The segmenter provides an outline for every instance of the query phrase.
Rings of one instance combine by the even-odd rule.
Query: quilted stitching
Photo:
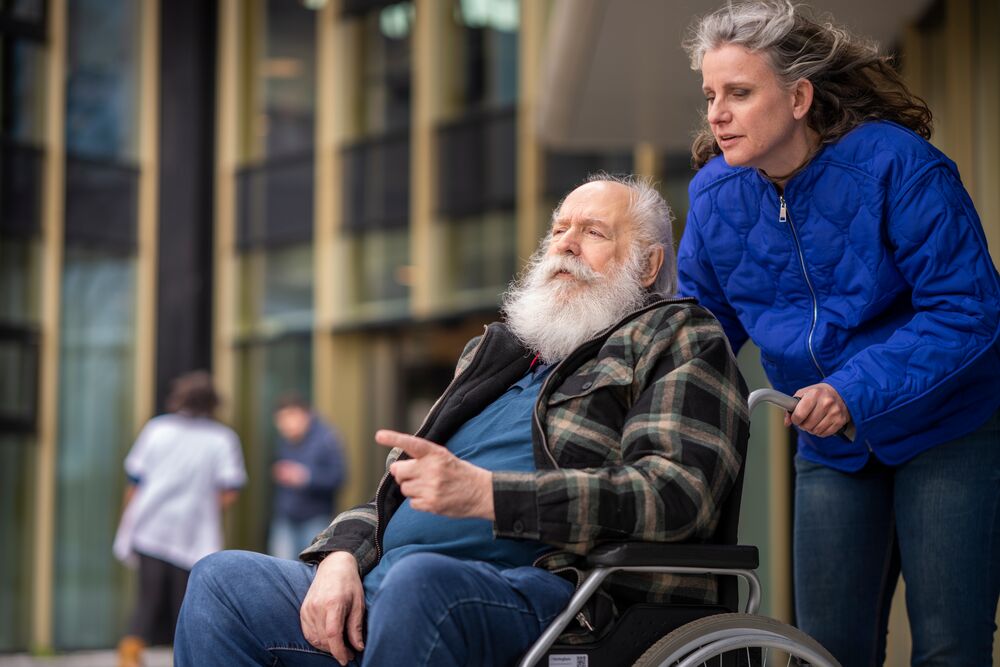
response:
[[[845,470],[859,469],[867,459],[869,446],[886,463],[899,463],[934,445],[976,428],[1000,405],[1000,353],[998,347],[1000,288],[977,215],[951,160],[911,132],[888,122],[866,123],[824,149],[784,190],[788,217],[798,237],[801,258],[789,223],[780,221],[778,191],[754,169],[729,167],[721,157],[710,161],[692,181],[688,226],[679,251],[680,293],[696,297],[721,320],[735,350],[750,336],[761,348],[763,365],[773,385],[789,393],[810,384],[826,380],[841,392],[859,429],[859,441],[851,446],[838,439],[802,436],[800,446],[805,457]],[[809,353],[808,340],[813,323],[813,291],[818,311],[812,339],[818,370]]]

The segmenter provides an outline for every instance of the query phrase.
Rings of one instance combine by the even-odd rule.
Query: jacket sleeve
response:
[[[719,325],[706,314],[692,318],[691,312],[705,312],[691,307],[671,316],[670,326],[662,326],[641,355],[635,368],[641,390],[628,409],[621,437],[622,462],[597,468],[494,473],[495,534],[503,537],[536,539],[575,553],[586,553],[598,542],[612,540],[675,541],[706,538],[714,531],[722,505],[742,466],[741,440],[744,445],[748,436],[746,389]]]
[[[911,301],[917,314],[892,333],[886,341],[865,347],[825,380],[841,394],[857,427],[858,441],[892,439],[929,427],[940,417],[938,407],[943,397],[967,390],[978,374],[996,374],[998,335],[1000,327],[1000,285],[978,216],[956,173],[939,161],[922,170],[905,184],[888,214],[886,232],[897,270],[912,287]],[[996,380],[979,379],[988,386],[996,387]]]
[[[678,292],[680,296],[694,297],[719,320],[735,354],[740,350],[749,337],[734,310],[727,300],[709,256],[695,214],[695,206],[692,204],[678,251],[677,265],[678,271]],[[692,194],[692,202],[696,201]]]
[[[299,558],[306,562],[317,563],[323,560],[330,552],[345,551],[355,556],[362,577],[379,562],[376,547],[377,515],[376,505],[374,497],[371,501],[351,508],[337,515],[329,526],[315,538],[312,544],[299,554]],[[403,452],[399,449],[392,449],[388,455],[385,465],[386,472],[383,476],[381,484],[387,483],[388,468]]]

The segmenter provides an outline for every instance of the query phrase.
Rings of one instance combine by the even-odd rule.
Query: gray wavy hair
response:
[[[802,78],[813,84],[814,98],[807,119],[808,125],[818,132],[823,143],[834,142],[862,122],[879,119],[897,122],[929,140],[932,132],[932,115],[925,102],[910,92],[888,57],[880,55],[877,42],[855,36],[826,17],[822,19],[814,18],[809,9],[786,0],[734,1],[696,21],[684,46],[689,56],[692,70],[700,70],[705,53],[728,44],[738,45],[765,57],[781,84],[789,88]],[[699,167],[721,152],[706,122],[696,137],[691,150],[695,166]]]
[[[674,297],[677,287],[677,273],[672,224],[675,217],[669,205],[653,184],[652,180],[644,176],[610,174],[602,171],[588,175],[583,183],[602,182],[611,182],[627,187],[631,192],[629,206],[625,214],[635,222],[632,250],[634,256],[644,263],[648,260],[648,249],[659,244],[664,250],[664,260],[656,279],[650,289],[666,297]],[[554,209],[552,220],[558,219],[565,196]],[[544,245],[548,245],[549,237]]]

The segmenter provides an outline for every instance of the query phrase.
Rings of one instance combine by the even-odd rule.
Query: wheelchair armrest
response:
[[[759,564],[758,550],[756,546],[676,543],[625,542],[603,544],[594,548],[586,557],[588,565],[595,567],[629,567],[652,566],[689,567],[707,567],[719,569],[735,569],[752,570],[757,568]]]

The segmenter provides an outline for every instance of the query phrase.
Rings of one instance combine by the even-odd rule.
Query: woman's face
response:
[[[774,178],[789,173],[806,161],[810,151],[804,118],[811,101],[811,86],[802,80],[790,90],[783,88],[764,56],[737,45],[728,44],[705,53],[702,63],[703,89],[707,102],[707,117],[713,133],[727,163],[732,166],[756,167]],[[808,101],[802,99],[803,86],[808,87]]]

